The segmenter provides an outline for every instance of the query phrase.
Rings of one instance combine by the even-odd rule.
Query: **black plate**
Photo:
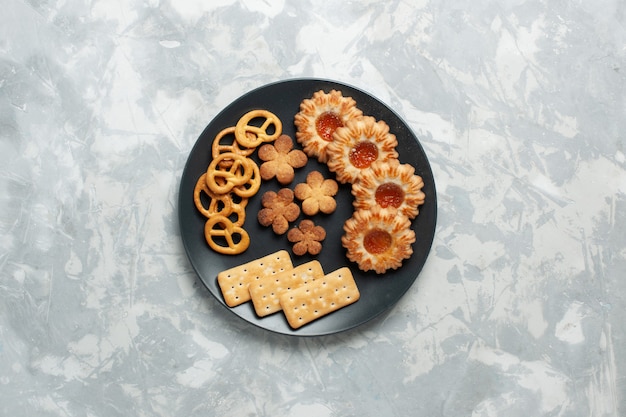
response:
[[[437,210],[435,185],[429,161],[417,138],[397,114],[380,101],[365,92],[353,87],[333,81],[316,79],[293,79],[274,83],[255,89],[236,100],[216,116],[204,130],[191,151],[181,178],[179,201],[179,219],[182,239],[191,264],[202,281],[219,302],[236,315],[257,326],[277,333],[304,336],[312,336],[330,334],[346,330],[367,322],[390,308],[402,297],[417,278],[426,260],[434,238]],[[231,256],[218,254],[209,248],[203,236],[204,217],[198,213],[193,202],[193,190],[197,180],[206,170],[211,159],[210,150],[213,139],[223,128],[234,126],[242,115],[253,109],[266,109],[278,116],[283,124],[283,132],[295,139],[294,115],[298,112],[301,101],[319,90],[329,91],[333,89],[341,90],[343,95],[353,97],[363,113],[385,121],[390,127],[390,131],[397,136],[400,162],[411,164],[424,181],[425,202],[413,224],[417,239],[412,257],[404,262],[401,268],[382,275],[362,272],[347,259],[340,241],[343,223],[353,214],[352,199],[349,185],[342,185],[337,196],[338,208],[332,215],[314,215],[313,220],[324,227],[328,233],[318,258],[326,273],[343,266],[350,266],[361,293],[360,301],[295,330],[291,329],[281,312],[263,318],[257,317],[250,301],[232,309],[227,307],[222,297],[216,278],[220,271],[285,248],[291,253],[294,266],[303,263],[313,258],[294,256],[286,235],[278,236],[258,223],[256,215],[261,206],[261,196],[267,189],[277,190],[282,187],[275,180],[264,182],[258,194],[250,199],[246,210],[247,216],[243,227],[250,234],[251,244],[247,251],[240,255]],[[312,170],[319,170],[328,178],[334,178],[325,165],[310,158],[306,166],[296,171],[296,177],[290,188],[305,180],[306,174]]]

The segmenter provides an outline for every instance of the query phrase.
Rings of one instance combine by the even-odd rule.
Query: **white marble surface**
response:
[[[616,417],[626,415],[626,8],[623,1],[349,1],[86,1],[7,0],[0,14],[0,412],[2,416],[501,416]],[[433,250],[418,281],[390,312],[355,330],[331,336],[304,339],[272,334],[235,319],[199,283],[182,249],[175,213],[179,180],[187,155],[203,128],[220,109],[245,92],[269,82],[303,76],[335,79],[368,90],[398,112],[418,135],[432,163],[439,194],[439,218]]]

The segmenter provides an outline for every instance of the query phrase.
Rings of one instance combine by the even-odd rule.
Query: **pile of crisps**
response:
[[[276,140],[282,134],[282,123],[277,116],[267,110],[252,110],[242,116],[235,126],[225,128],[213,139],[211,150],[212,159],[205,173],[198,179],[194,189],[194,202],[199,212],[207,218],[204,229],[204,236],[209,246],[215,251],[222,254],[233,255],[244,252],[250,246],[250,236],[243,227],[246,216],[245,209],[249,198],[256,194],[260,188],[261,178],[258,165],[250,156],[259,145]],[[250,123],[259,119],[263,121],[259,127]]]

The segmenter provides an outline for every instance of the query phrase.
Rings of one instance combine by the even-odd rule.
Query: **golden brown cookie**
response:
[[[332,179],[325,179],[319,171],[311,171],[307,176],[305,183],[297,184],[294,190],[295,197],[302,201],[302,211],[307,215],[312,216],[320,212],[327,214],[334,212],[337,206],[335,196],[338,191],[338,185],[336,181]]]
[[[328,93],[320,89],[310,98],[303,100],[300,105],[300,111],[295,115],[294,122],[297,128],[296,135],[297,141],[303,145],[304,152],[311,157],[317,158],[322,163],[327,163],[326,147],[333,139],[333,134],[337,128],[345,125],[348,120],[358,118],[362,115],[362,111],[356,107],[356,101],[350,97],[344,97],[340,91],[332,90]]]
[[[289,223],[296,220],[300,213],[300,207],[294,203],[294,195],[293,191],[287,188],[283,188],[277,192],[271,191],[265,192],[262,197],[262,204],[263,208],[258,212],[258,220],[261,225],[266,226],[272,226],[273,231],[278,235],[286,233],[289,227]]]
[[[389,131],[389,127],[384,121],[376,121],[373,117],[365,116],[359,119],[348,121],[345,126],[337,129],[334,134],[334,140],[328,144],[326,151],[328,158],[327,164],[330,171],[334,172],[338,181],[342,183],[351,183],[357,180],[363,171],[368,169],[374,161],[395,159],[399,156],[396,150],[397,138]]]
[[[419,206],[424,203],[425,195],[422,190],[424,183],[421,177],[415,174],[415,168],[408,164],[401,164],[396,158],[388,161],[378,161],[372,164],[369,170],[364,171],[357,182],[352,185],[353,202],[355,209],[370,209],[375,206],[388,210],[394,210],[412,219],[419,214]]]
[[[293,181],[295,174],[294,169],[301,168],[305,166],[308,160],[307,155],[302,151],[297,149],[293,149],[294,145],[292,138],[290,136],[283,134],[275,140],[273,144],[265,144],[260,147],[258,151],[258,156],[263,162],[260,168],[260,172],[262,180],[269,180],[275,177],[281,185],[287,184]]]
[[[343,224],[345,233],[342,237],[342,244],[347,250],[347,256],[350,261],[356,262],[359,268],[364,271],[373,270],[380,275],[390,269],[396,269],[400,267],[404,259],[409,258],[413,252],[412,245],[416,239],[414,231],[410,228],[411,224],[408,217],[388,211],[383,211],[376,206],[369,210],[358,210],[354,212],[352,217]]]
[[[287,235],[288,240],[293,243],[293,251],[295,255],[301,256],[307,253],[313,255],[317,255],[321,252],[322,246],[321,242],[326,238],[326,232],[323,227],[314,224],[314,222],[308,219],[304,219],[299,223],[298,227],[292,228]]]

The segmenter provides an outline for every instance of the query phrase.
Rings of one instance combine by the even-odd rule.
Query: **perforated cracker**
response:
[[[360,293],[349,267],[342,267],[320,278],[299,287],[280,296],[280,303],[289,324],[292,328],[296,329],[321,317],[358,301]]]
[[[217,280],[226,303],[230,308],[242,304],[250,300],[249,284],[266,276],[271,276],[283,271],[293,269],[293,265],[289,253],[285,250],[281,250],[271,254],[221,272],[217,275]]]
[[[250,296],[255,310],[258,316],[263,317],[272,314],[281,310],[279,298],[283,293],[294,290],[303,285],[323,277],[324,273],[320,261],[314,260],[297,266],[290,270],[283,271],[272,276],[265,276],[251,283],[249,287]]]

